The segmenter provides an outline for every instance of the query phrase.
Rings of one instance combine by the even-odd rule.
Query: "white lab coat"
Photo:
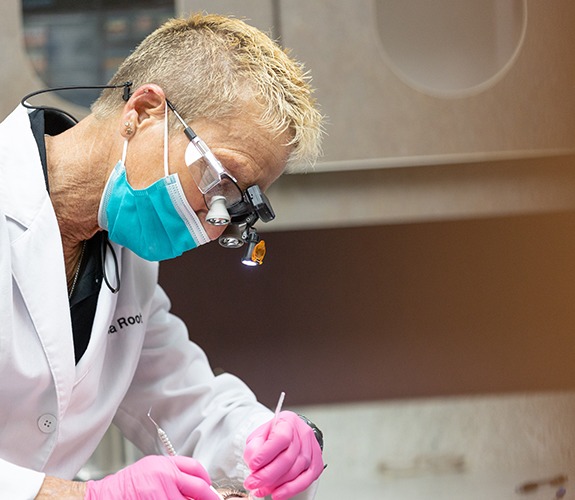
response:
[[[149,408],[167,433],[179,453],[192,455],[208,468],[212,478],[244,478],[248,472],[242,458],[245,439],[251,431],[271,417],[271,412],[258,403],[249,388],[238,379],[227,374],[214,377],[203,351],[188,340],[188,333],[183,323],[169,312],[169,300],[157,283],[158,265],[141,259],[128,250],[114,245],[120,268],[121,288],[117,295],[102,284],[89,345],[79,364],[75,366],[66,278],[60,234],[52,205],[46,189],[36,143],[31,132],[26,109],[19,106],[0,126],[0,497],[15,500],[34,499],[46,474],[71,479],[89,458],[112,421],[145,453],[161,453],[155,430],[146,415]],[[114,276],[111,254],[107,254],[108,276]]]

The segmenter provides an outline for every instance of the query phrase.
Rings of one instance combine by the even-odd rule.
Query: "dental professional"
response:
[[[50,108],[18,106],[0,127],[0,498],[12,500],[77,499],[100,500],[173,499],[218,500],[210,483],[225,479],[239,481],[256,497],[271,495],[273,499],[312,498],[323,464],[320,432],[312,423],[290,411],[280,411],[272,426],[272,415],[240,379],[226,373],[215,377],[204,352],[189,339],[187,327],[170,312],[170,301],[158,284],[158,262],[175,257],[221,236],[227,214],[249,229],[255,210],[265,191],[292,162],[314,162],[320,149],[321,119],[304,69],[264,34],[240,20],[216,15],[199,14],[169,21],[145,39],[123,63],[86,118],[75,124],[66,114]],[[110,476],[84,483],[73,480],[112,422],[147,456]],[[155,427],[148,417],[150,407],[179,455],[164,457]],[[207,279],[199,273],[185,279]]]

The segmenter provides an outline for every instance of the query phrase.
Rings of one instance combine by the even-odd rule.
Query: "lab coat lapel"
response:
[[[43,347],[53,374],[58,403],[60,418],[68,404],[74,377],[74,359],[71,323],[67,293],[66,277],[62,248],[54,214],[50,201],[47,197],[45,202],[33,225],[12,245],[13,273],[14,278]]]
[[[49,201],[47,213],[38,216],[38,224],[31,228],[13,246],[13,274],[48,359],[55,383],[60,414],[60,419],[70,403],[71,394],[76,383],[83,378],[95,359],[104,359],[99,355],[106,348],[108,328],[112,321],[118,298],[103,282],[100,291],[89,346],[76,367],[74,357],[71,322],[63,253],[57,228],[50,230],[44,228],[51,227],[57,223]],[[114,244],[119,266],[121,266],[121,248]],[[113,259],[107,256],[108,274],[115,272],[111,266]]]
[[[0,152],[5,169],[1,176],[12,189],[3,192],[5,214],[22,228],[21,234],[15,235],[11,245],[11,257],[13,277],[27,311],[42,344],[53,375],[60,417],[67,407],[74,378],[74,359],[71,324],[62,244],[55,214],[46,189],[36,144],[30,130],[30,125],[25,110],[19,108],[3,123],[6,133],[0,144]]]

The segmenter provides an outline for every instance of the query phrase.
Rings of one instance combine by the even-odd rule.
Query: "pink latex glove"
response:
[[[273,419],[257,428],[248,438],[244,454],[244,459],[252,473],[246,478],[244,485],[252,494],[261,498],[271,494],[274,500],[284,500],[292,497],[308,488],[320,475],[324,468],[321,449],[312,429],[295,413],[288,411],[283,411],[278,414],[277,419]]]
[[[208,473],[200,463],[192,458],[181,456],[168,457],[164,456],[147,456],[114,474],[97,481],[87,481],[86,486],[85,500],[155,500],[159,499],[182,500],[191,498],[195,500],[220,500],[216,493],[209,488],[211,483]]]

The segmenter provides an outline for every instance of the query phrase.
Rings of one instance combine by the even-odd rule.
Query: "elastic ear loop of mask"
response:
[[[125,139],[123,147],[123,150],[121,160],[123,165],[125,166],[126,157],[127,155],[128,139]]]
[[[169,176],[168,153],[168,107],[166,103],[165,108],[165,115],[164,138],[164,169],[165,177]]]
[[[106,235],[101,239],[101,246],[100,250],[101,254],[101,263],[104,281],[111,292],[115,294],[119,292],[120,288],[120,283],[119,266],[117,257],[113,247],[110,242],[106,233]],[[106,250],[110,248],[114,264],[116,286],[113,286],[108,279],[105,262],[106,260]],[[121,161],[125,169],[125,163],[127,155],[128,139],[124,141]]]

